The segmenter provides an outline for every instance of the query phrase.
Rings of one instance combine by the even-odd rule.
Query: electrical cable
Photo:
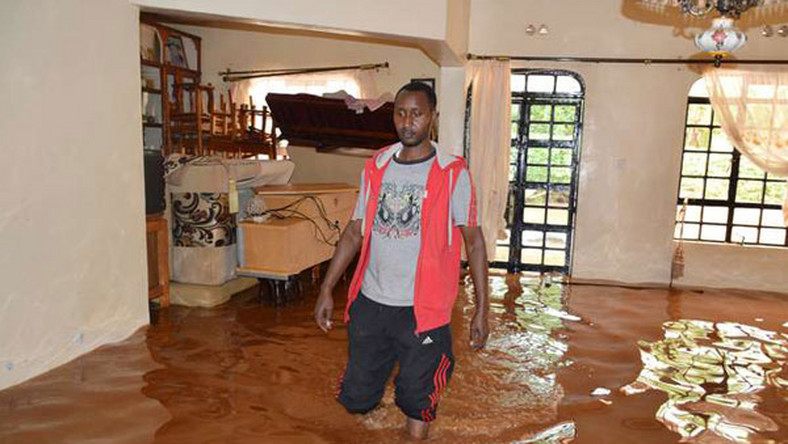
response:
[[[338,241],[331,240],[336,236],[337,239],[341,231],[338,222],[331,221],[328,217],[328,213],[322,201],[314,195],[306,195],[280,208],[268,209],[254,216],[262,216],[268,214],[278,219],[295,218],[308,221],[313,225],[315,238],[331,246],[336,246]],[[310,200],[320,216],[316,219],[309,216],[300,210],[301,205]],[[327,234],[318,222],[318,220],[323,222],[332,233]]]

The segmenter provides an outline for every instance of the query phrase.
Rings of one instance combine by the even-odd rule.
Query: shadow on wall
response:
[[[711,26],[711,21],[719,15],[714,13],[701,18],[681,13],[680,8],[675,6],[662,6],[663,0],[622,0],[621,14],[625,17],[636,22],[668,26],[672,26],[674,36],[692,40],[699,29],[705,29]],[[776,25],[788,23],[788,3],[784,3],[779,6],[761,7],[762,11],[749,11],[743,14],[741,19],[736,21],[737,27],[744,31],[761,27],[767,25]]]

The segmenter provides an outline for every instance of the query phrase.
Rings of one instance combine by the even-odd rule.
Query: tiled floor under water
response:
[[[703,292],[568,285],[523,276],[492,277],[491,338],[485,351],[471,352],[467,339],[472,297],[469,285],[459,297],[454,318],[456,370],[432,428],[431,443],[659,443],[684,442],[788,442],[788,296],[710,290]],[[390,389],[380,408],[362,417],[347,415],[333,399],[334,384],[346,358],[346,332],[341,324],[326,336],[312,323],[313,290],[301,301],[279,308],[261,303],[252,290],[234,297],[228,304],[212,309],[174,307],[158,312],[152,325],[121,343],[105,346],[35,379],[0,392],[0,443],[372,443],[407,442]]]

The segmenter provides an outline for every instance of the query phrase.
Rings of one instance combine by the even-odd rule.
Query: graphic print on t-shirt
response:
[[[398,188],[393,182],[383,182],[381,189],[374,227],[374,231],[379,235],[394,239],[401,239],[413,237],[419,234],[424,187],[413,184],[405,184]]]

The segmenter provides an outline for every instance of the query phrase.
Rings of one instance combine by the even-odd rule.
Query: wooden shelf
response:
[[[160,63],[147,60],[141,58],[140,62],[142,65],[149,66],[157,68],[165,68],[168,70],[179,70],[186,74],[190,74],[194,76],[201,76],[201,71],[183,67],[172,65],[165,63]]]
[[[144,59],[140,59],[140,63],[143,65],[148,66],[159,68],[163,65],[160,63]]]
[[[145,141],[152,147],[158,146],[165,155],[177,150],[173,145],[177,142],[170,136],[172,113],[178,100],[173,96],[179,92],[174,83],[192,82],[199,85],[201,76],[201,38],[160,24],[154,16],[146,15],[140,22],[140,27],[152,27],[156,35],[146,34],[146,52],[151,54],[151,58],[140,56],[141,76],[141,94],[144,104],[142,131]],[[177,61],[185,65],[188,59],[189,66],[175,66],[170,62]],[[149,116],[154,116],[156,120],[147,121]],[[172,42],[172,48],[168,47],[168,42]]]
[[[200,77],[201,73],[200,71],[190,69],[186,68],[169,65],[166,64],[162,66],[170,71],[177,70],[179,70],[186,74],[189,74],[195,77]]]

